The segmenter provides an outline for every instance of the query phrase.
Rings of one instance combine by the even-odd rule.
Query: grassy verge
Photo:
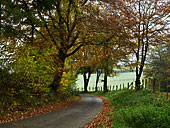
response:
[[[122,91],[110,92],[106,93],[98,92],[92,93],[94,94],[103,96],[107,98],[111,101],[111,105],[114,106],[114,112],[110,113],[113,117],[112,123],[114,126],[114,128],[169,128],[170,126],[170,103],[165,97],[154,94],[149,90],[136,91],[132,90],[120,90]]]

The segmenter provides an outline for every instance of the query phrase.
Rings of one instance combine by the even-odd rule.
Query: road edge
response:
[[[81,98],[81,96],[79,96],[73,99],[74,98],[71,98],[67,99],[66,101],[61,103],[62,104],[52,105],[47,107],[45,106],[34,108],[30,108],[30,110],[25,112],[17,112],[10,114],[9,114],[5,116],[0,116],[0,124],[12,122],[14,121],[23,119],[28,118],[35,116],[36,116],[50,112],[57,110],[66,108],[74,104],[80,100]]]
[[[114,107],[111,107],[110,104],[109,100],[106,98],[102,96],[91,95],[94,96],[95,96],[101,99],[103,103],[104,104],[102,109],[100,113],[97,115],[96,116],[93,120],[84,126],[83,128],[97,128],[101,126],[107,127],[109,128],[113,127],[113,124],[112,126],[111,121],[113,117],[108,114],[108,113],[113,111]]]

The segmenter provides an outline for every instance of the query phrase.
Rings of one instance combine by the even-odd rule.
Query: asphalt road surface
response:
[[[58,110],[44,114],[33,117],[20,120],[13,122],[2,124],[0,124],[0,128],[82,128],[96,116],[101,110],[103,106],[102,100],[101,99],[94,96],[87,95],[85,94],[80,95],[82,96],[81,100],[74,104],[64,109]]]

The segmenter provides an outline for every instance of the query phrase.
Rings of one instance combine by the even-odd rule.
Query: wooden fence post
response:
[[[120,85],[120,91],[121,89],[121,83]]]
[[[118,85],[116,85],[116,92],[118,89]]]
[[[167,100],[168,98],[168,78],[166,84],[167,82],[167,89],[166,94],[167,92],[166,96],[167,94]]]
[[[159,95],[161,91],[161,84],[160,80],[158,80],[159,88]]]
[[[156,91],[156,79],[154,77],[153,82],[153,93],[157,92]]]
[[[145,79],[145,90],[147,87],[147,79]]]
[[[144,87],[144,79],[142,79],[142,90]]]
[[[149,78],[149,89],[151,89],[151,78]]]
[[[112,89],[114,92],[114,86],[115,88],[114,84]]]
[[[169,91],[168,93],[169,89],[168,88],[170,88],[170,76],[167,77],[167,99],[169,99]],[[170,72],[170,69],[169,70]]]

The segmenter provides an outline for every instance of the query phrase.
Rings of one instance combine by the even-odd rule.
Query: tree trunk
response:
[[[83,74],[84,80],[84,92],[88,92],[88,88],[87,90],[88,86],[88,84],[91,76],[91,72],[89,67],[88,72],[84,72]],[[88,74],[88,77],[85,75]]]
[[[141,84],[140,80],[143,70],[143,66],[140,66],[140,68],[136,68],[136,77],[135,86],[136,90],[141,90],[140,84]]]
[[[104,93],[108,91],[107,86],[107,79],[108,73],[107,69],[105,69],[104,76]]]
[[[100,72],[98,68],[97,71],[96,84],[95,91],[98,91],[98,87],[97,87],[99,80],[100,74],[101,76],[101,70]]]
[[[138,76],[136,76],[135,86],[136,90],[140,90],[141,89],[140,86],[140,77]]]
[[[88,86],[86,77],[86,73],[85,71],[83,75],[84,81],[84,92],[88,92],[87,88]]]
[[[56,73],[54,78],[52,82],[49,87],[50,87],[52,91],[56,92],[58,89],[60,85],[60,83],[63,73],[64,65],[66,57],[64,53],[60,50],[59,53],[58,59],[56,60],[56,64],[59,64],[56,66],[58,66],[56,70]]]

